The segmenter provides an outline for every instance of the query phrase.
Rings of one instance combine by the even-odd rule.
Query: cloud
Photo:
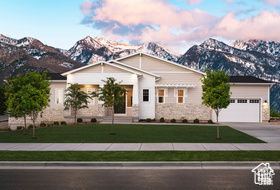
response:
[[[280,2],[280,0],[259,0],[262,1],[264,4],[274,6],[278,6]]]
[[[187,46],[196,42],[200,42],[210,37],[219,37],[227,40],[244,39],[249,39],[280,40],[280,15],[275,11],[264,10],[254,16],[248,17],[242,20],[237,19],[238,14],[231,11],[220,17],[208,13],[199,9],[190,10],[186,9],[179,9],[166,0],[98,0],[91,2],[86,0],[80,7],[84,17],[82,23],[100,30],[102,35],[113,40],[126,41],[136,44],[152,41],[164,45],[172,49]],[[240,14],[252,10],[240,10]]]
[[[201,0],[185,0],[187,3],[193,6],[194,5],[198,5],[203,1]]]

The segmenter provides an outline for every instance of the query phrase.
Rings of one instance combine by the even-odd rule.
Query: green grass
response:
[[[107,151],[42,151],[0,151],[0,161],[280,161],[280,151]]]
[[[36,129],[35,135],[38,139],[31,139],[32,135],[32,129],[27,130],[28,135],[23,135],[23,131],[15,131],[0,133],[0,143],[35,143],[33,142],[42,143],[172,143],[170,142],[179,143],[262,143],[264,142],[246,134],[233,129],[227,126],[220,126],[220,136],[223,140],[216,140],[216,126],[182,125],[139,125],[117,124],[116,123],[114,131],[118,135],[109,135],[112,126],[108,124],[87,124],[89,125],[67,126],[63,126],[44,128]]]

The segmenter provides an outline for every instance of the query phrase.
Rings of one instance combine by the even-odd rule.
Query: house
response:
[[[62,121],[73,122],[73,114],[69,111],[64,111],[64,91],[70,83],[76,83],[84,86],[83,91],[90,93],[105,85],[103,81],[108,77],[113,77],[123,85],[128,91],[123,105],[118,105],[123,109],[115,109],[116,116],[127,118],[134,121],[142,120],[149,118],[159,120],[162,116],[167,120],[174,118],[179,121],[183,119],[193,120],[196,118],[206,121],[210,119],[215,120],[215,115],[211,109],[201,104],[202,88],[201,78],[205,73],[144,53],[139,52],[118,59],[107,61],[103,61],[81,67],[62,74],[58,74],[50,73],[53,83],[51,85],[50,107],[43,111],[43,118],[39,118],[38,122],[43,122]],[[265,122],[269,120],[269,88],[272,83],[252,77],[230,77],[231,87],[231,105],[220,113],[219,122]],[[95,98],[90,102],[89,108],[78,110],[78,116],[90,121],[90,118],[96,118],[101,121],[107,118],[111,113],[108,109],[102,106],[102,102]],[[10,125],[18,125],[21,120],[10,119]]]

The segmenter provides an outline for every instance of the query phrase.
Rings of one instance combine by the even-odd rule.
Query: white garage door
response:
[[[222,110],[219,115],[219,122],[260,122],[260,100],[256,99],[252,100],[246,99],[230,99],[231,103],[230,104],[226,109],[222,109]],[[213,121],[216,122],[216,114],[214,110],[213,113]]]

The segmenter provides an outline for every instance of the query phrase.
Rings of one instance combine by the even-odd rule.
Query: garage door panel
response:
[[[222,109],[219,115],[219,122],[260,122],[259,117],[260,119],[260,111],[259,113],[260,108],[259,103],[249,103],[249,100],[248,103],[238,103],[235,101],[236,103],[231,103],[228,107],[227,109]],[[217,122],[216,121],[216,114],[213,110],[213,121]]]

